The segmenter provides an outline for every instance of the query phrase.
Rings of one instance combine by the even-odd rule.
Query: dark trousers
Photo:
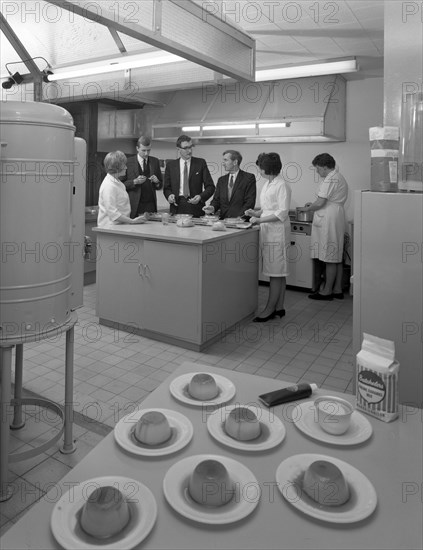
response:
[[[177,199],[177,205],[176,209],[171,209],[171,213],[184,214],[190,214],[194,217],[199,217],[204,216],[205,212],[201,209],[205,204],[201,201],[196,205],[189,203],[187,199],[183,196],[179,196]]]

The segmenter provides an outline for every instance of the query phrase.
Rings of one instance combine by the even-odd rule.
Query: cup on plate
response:
[[[161,216],[162,224],[164,225],[168,225],[169,223],[169,213],[164,212]]]
[[[351,422],[351,416],[354,410],[353,405],[346,400],[342,398],[334,396],[322,396],[314,399],[314,405],[316,409],[317,417],[317,421],[322,429],[328,433],[334,435],[341,435],[347,431]]]

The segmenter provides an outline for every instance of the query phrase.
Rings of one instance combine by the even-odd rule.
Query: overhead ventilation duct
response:
[[[208,144],[235,143],[327,142],[345,141],[346,91],[346,80],[340,75],[325,76],[257,83],[236,83],[221,85],[205,85],[202,89],[176,91],[166,106],[159,110],[152,127],[154,140],[175,142],[178,136],[184,133],[192,137],[194,143]]]

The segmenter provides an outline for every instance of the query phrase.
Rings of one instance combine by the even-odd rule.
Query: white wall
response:
[[[353,190],[369,188],[370,180],[370,152],[368,134],[368,127],[383,125],[383,78],[373,79],[347,81],[347,90],[346,141],[341,143],[329,143],[325,144],[313,143],[259,144],[231,144],[227,147],[220,145],[198,145],[194,151],[194,156],[206,158],[215,183],[222,172],[221,161],[223,150],[228,149],[238,149],[243,157],[243,168],[258,175],[255,164],[258,153],[274,151],[279,153],[285,168],[283,168],[284,177],[292,184],[292,209],[314,200],[317,183],[311,161],[319,153],[327,152],[334,157],[347,181],[350,189],[350,197],[346,205],[347,219],[352,221],[353,215]],[[154,142],[152,154],[160,158],[176,158],[176,148],[172,143]],[[164,207],[167,203],[159,191],[159,207]],[[259,189],[263,183],[258,177],[257,181]]]

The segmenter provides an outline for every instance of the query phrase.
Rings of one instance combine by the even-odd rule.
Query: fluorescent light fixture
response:
[[[186,60],[181,57],[170,53],[159,51],[142,54],[134,55],[124,55],[106,60],[96,61],[95,62],[82,64],[78,66],[73,66],[58,68],[53,68],[53,74],[48,75],[48,81],[66,80],[74,78],[127,70],[129,69],[152,66],[182,61]]]
[[[210,130],[208,131],[217,130],[224,130],[245,129],[253,129],[257,126],[254,124],[229,124],[227,125],[211,125],[203,126],[203,130],[205,131]]]
[[[333,74],[339,74],[352,72],[356,72],[358,69],[358,65],[355,58],[351,58],[349,59],[337,60],[320,63],[314,63],[295,65],[282,67],[271,69],[260,70],[256,71],[256,81],[280,80],[284,79]]]
[[[184,126],[186,127],[182,127],[182,131],[187,132],[197,132],[201,130],[201,127],[199,126]]]
[[[258,127],[261,129],[282,128],[291,126],[290,125],[290,123],[259,123]]]

